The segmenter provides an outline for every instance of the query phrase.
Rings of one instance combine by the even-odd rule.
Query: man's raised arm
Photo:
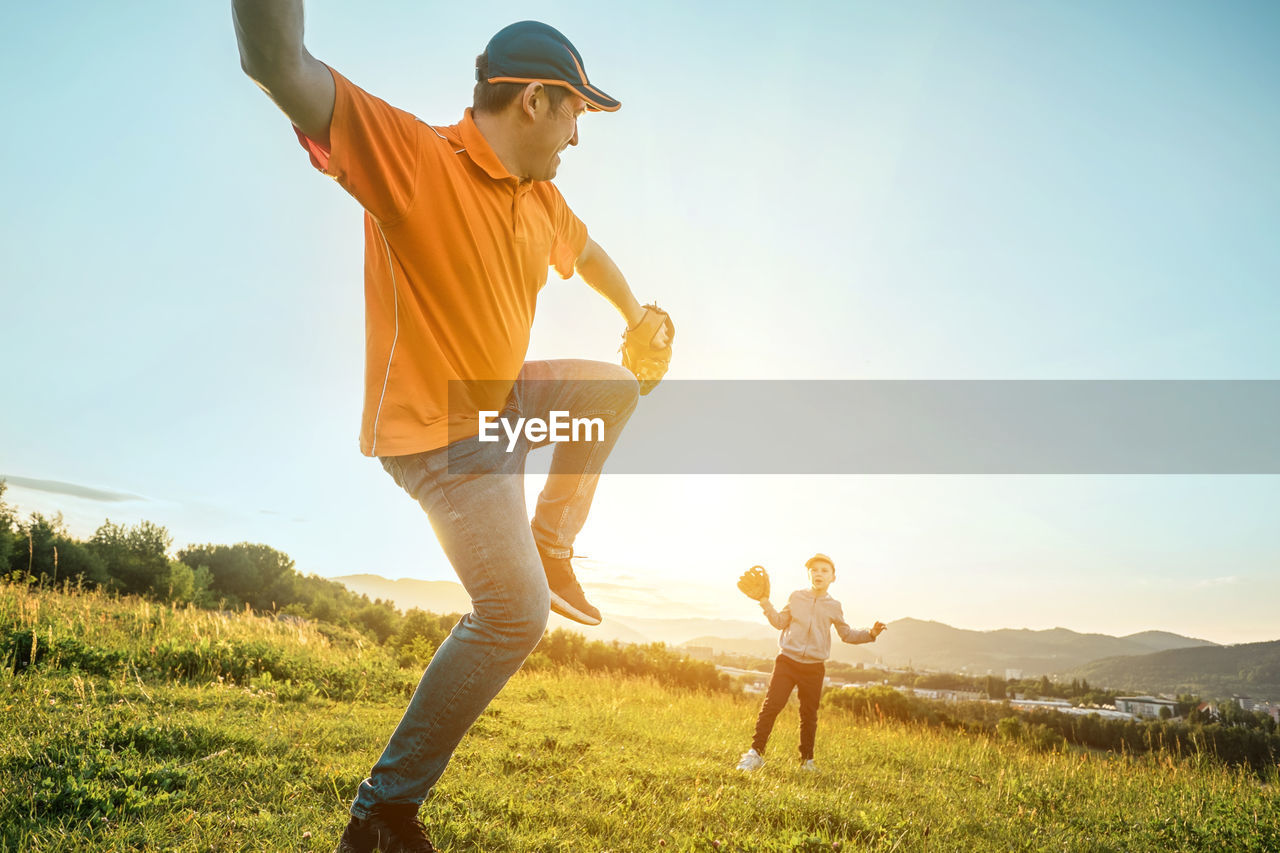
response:
[[[335,96],[335,86],[328,68],[309,53],[303,43],[303,0],[233,0],[233,17],[243,71],[253,79],[282,110],[296,127],[313,140],[327,146]]]

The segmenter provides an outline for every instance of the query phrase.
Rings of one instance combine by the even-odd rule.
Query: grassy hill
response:
[[[817,775],[797,770],[795,710],[781,716],[765,769],[749,777],[732,769],[748,740],[759,698],[671,689],[653,681],[546,668],[521,671],[473,729],[422,815],[440,848],[447,851],[582,851],[733,851],[811,853],[818,851],[1197,850],[1263,851],[1280,849],[1280,780],[1165,754],[1136,758],[1070,749],[1042,752],[1018,742],[881,720],[868,722],[828,706],[820,724]],[[399,667],[388,651],[360,635],[298,620],[170,607],[98,594],[67,595],[18,587],[0,587],[0,851],[331,851],[344,822],[346,805],[400,715],[419,670]]]
[[[1173,649],[1137,656],[1114,657],[1092,662],[1073,672],[1094,684],[1140,692],[1190,693],[1223,699],[1236,695],[1246,695],[1259,700],[1280,701],[1280,641],[1215,647]]]

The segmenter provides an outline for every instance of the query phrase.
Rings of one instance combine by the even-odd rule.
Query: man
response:
[[[551,185],[564,150],[578,143],[577,121],[584,111],[614,111],[620,104],[589,82],[579,53],[562,34],[541,22],[518,22],[498,32],[478,59],[474,105],[455,126],[434,127],[371,96],[310,55],[303,44],[302,0],[232,0],[242,67],[287,115],[315,167],[337,180],[365,209],[366,387],[360,443],[423,508],[474,606],[439,647],[377,764],[359,788],[338,851],[432,851],[416,813],[467,730],[542,637],[550,607],[583,623],[599,624],[600,613],[586,600],[571,568],[572,543],[585,521],[601,467],[637,402],[637,377],[646,391],[662,378],[674,330],[665,314],[638,304],[622,274]],[[537,297],[551,266],[565,279],[575,272],[619,310],[630,328],[658,326],[651,339],[656,361],[631,373],[615,365],[584,361],[524,362]],[[525,510],[522,477],[527,452],[548,442],[527,430],[514,441],[483,440],[482,419],[497,411],[506,425],[560,411],[601,420],[604,434],[594,440],[557,444],[531,527]]]

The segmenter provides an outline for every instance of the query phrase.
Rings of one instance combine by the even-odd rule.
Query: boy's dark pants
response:
[[[793,688],[798,688],[800,707],[800,756],[802,761],[813,758],[819,702],[824,681],[825,667],[823,662],[807,664],[797,662],[781,653],[777,658],[764,703],[759,713],[752,746],[762,756],[776,718],[787,703]]]

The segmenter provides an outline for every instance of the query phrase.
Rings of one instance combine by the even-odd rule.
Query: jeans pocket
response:
[[[396,456],[387,456],[378,458],[385,470],[401,488],[405,488],[401,458]]]
[[[481,442],[475,436],[457,441],[442,449],[441,474],[446,475],[452,480],[468,480],[481,475],[495,473],[502,470],[505,454],[506,440],[503,436],[496,442],[489,443]]]
[[[520,393],[520,382],[516,381],[512,386],[499,417],[504,420],[516,420],[521,417],[522,401]]]
[[[416,500],[421,500],[421,493],[426,483],[432,479],[431,460],[433,456],[443,457],[443,449],[435,451],[399,456],[379,457],[384,469],[390,474],[397,484]]]

